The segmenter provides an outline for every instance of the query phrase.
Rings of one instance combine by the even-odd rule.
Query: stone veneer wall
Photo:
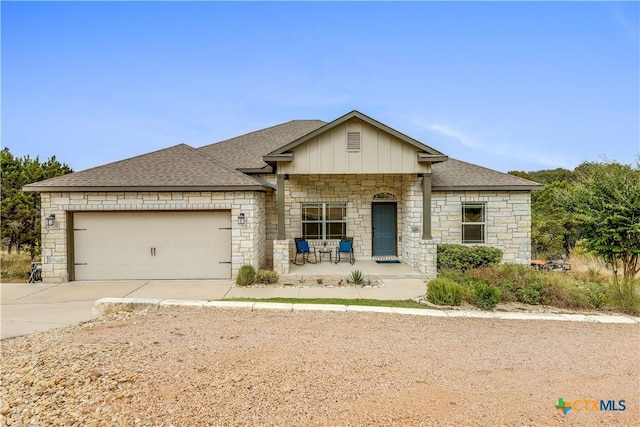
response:
[[[461,211],[463,202],[483,202],[487,203],[486,244],[500,248],[504,251],[503,262],[529,264],[531,256],[531,209],[529,192],[480,192],[476,191],[454,192],[433,192],[432,197],[432,240],[422,240],[422,178],[412,174],[372,175],[292,175],[285,182],[285,236],[290,242],[290,251],[294,254],[293,237],[301,236],[301,203],[306,202],[347,202],[347,236],[354,236],[354,251],[357,257],[366,258],[372,256],[371,227],[371,204],[375,193],[388,192],[395,195],[398,206],[398,255],[409,265],[422,270],[429,275],[435,275],[435,243],[461,243],[462,235]],[[270,245],[267,255],[267,264],[273,266],[273,241],[277,239],[277,216],[276,193],[266,194],[267,214],[266,240]],[[265,175],[263,178],[276,185],[276,175]],[[433,259],[433,263],[427,261]]]
[[[436,242],[458,244],[462,243],[462,202],[486,202],[486,244],[504,250],[503,262],[509,263],[530,264],[531,256],[531,208],[529,192],[434,192],[432,196],[432,225],[433,237]]]
[[[413,260],[417,268],[419,255],[412,253],[420,250],[419,241],[421,237],[421,212],[422,202],[421,179],[414,174],[350,174],[348,175],[291,175],[285,182],[285,238],[290,241],[290,253],[295,253],[293,238],[302,236],[302,202],[347,202],[347,235],[354,238],[354,253],[357,258],[365,259],[372,256],[372,219],[371,206],[375,193],[392,193],[396,199],[380,201],[395,201],[397,205],[397,226],[398,234],[397,247],[399,256]],[[273,243],[277,238],[277,197],[275,192],[266,196],[267,208],[267,241]],[[262,175],[261,177],[276,185],[276,175]],[[267,263],[273,265],[273,250],[267,252]],[[334,245],[338,242],[330,241],[330,245]],[[321,242],[310,242],[315,245]]]
[[[69,275],[67,268],[67,234],[66,213],[77,211],[109,211],[200,210],[230,210],[232,231],[231,247],[232,255],[232,278],[236,275],[241,265],[246,264],[252,265],[257,269],[264,267],[266,258],[266,229],[265,194],[261,192],[235,191],[233,192],[66,192],[41,193],[41,213],[43,217],[54,213],[56,217],[54,226],[49,228],[42,220],[42,272],[44,281],[68,281]],[[238,225],[236,219],[241,212],[245,214],[246,220],[244,225]]]

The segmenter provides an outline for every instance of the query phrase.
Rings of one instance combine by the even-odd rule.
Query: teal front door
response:
[[[372,232],[373,250],[373,256],[397,256],[396,243],[396,235],[397,211],[395,202],[380,202],[372,204],[372,220],[373,228]]]

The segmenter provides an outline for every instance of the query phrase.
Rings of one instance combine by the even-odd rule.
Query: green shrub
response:
[[[636,315],[640,313],[640,296],[639,292],[640,284],[640,279],[626,279],[619,281],[614,281],[609,287],[608,298],[613,307],[622,312],[632,315]]]
[[[499,303],[501,298],[500,291],[496,288],[492,286],[479,283],[474,286],[474,292],[473,303],[479,308],[483,310],[492,310]]]
[[[598,309],[602,307],[606,304],[607,300],[607,292],[605,288],[601,283],[595,282],[586,282],[583,286],[590,304],[595,308]]]
[[[495,287],[501,291],[501,297],[502,301],[509,302],[517,300],[516,294],[517,284],[512,270],[510,269],[500,268],[496,266],[490,266],[471,270],[467,273],[475,283],[480,283]]]
[[[279,278],[279,274],[272,270],[259,270],[256,275],[255,280],[257,283],[268,284],[273,284],[278,282]]]
[[[540,279],[533,277],[525,278],[525,279],[516,290],[516,296],[517,300],[523,303],[533,305],[538,305],[544,303],[544,297],[542,292],[543,288],[543,283]]]
[[[543,274],[545,280],[543,288],[543,297],[546,304],[559,308],[582,309],[587,309],[592,307],[581,281],[570,275],[563,273],[557,273],[549,272]]]
[[[544,304],[548,302],[545,291],[546,281],[545,277],[547,273],[536,271],[528,266],[515,264],[505,264],[497,266],[490,266],[469,271],[468,275],[474,279],[477,283],[481,283],[495,287],[501,291],[501,300],[506,302],[515,301],[519,301],[528,304]]]
[[[240,269],[236,278],[236,284],[240,286],[245,286],[252,285],[255,281],[256,272],[254,267],[250,265],[243,265]]]
[[[468,274],[470,272],[464,272],[460,270],[446,269],[438,272],[437,278],[449,279],[456,282],[464,287],[470,286],[472,287],[476,282],[474,278]]]
[[[468,274],[459,270],[443,270],[438,273],[438,278],[447,279],[451,280],[459,284],[462,288],[462,299],[467,302],[473,303],[474,295],[474,287],[478,282],[476,281]]]
[[[459,306],[462,300],[463,290],[461,286],[453,280],[441,278],[437,278],[430,281],[427,286],[427,300],[432,303],[438,305]]]
[[[452,269],[457,270],[466,271],[470,269],[483,267],[491,265],[496,265],[501,261],[503,253],[500,249],[487,246],[471,246],[447,244],[441,244],[437,246],[437,266],[438,270]]]
[[[363,275],[361,271],[359,270],[353,270],[346,278],[346,282],[350,284],[363,285],[365,284],[365,280]]]

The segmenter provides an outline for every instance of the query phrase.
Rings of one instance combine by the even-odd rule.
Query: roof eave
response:
[[[463,186],[433,186],[431,191],[519,191],[528,192],[534,190],[540,190],[545,187],[542,185],[465,185],[467,186],[461,185]]]
[[[418,163],[439,163],[447,161],[449,157],[445,155],[434,155],[426,153],[420,153],[419,151],[418,156]]]
[[[267,165],[261,168],[241,168],[235,169],[238,171],[247,174],[270,174],[274,172],[273,166],[271,165]]]
[[[274,162],[289,162],[293,161],[293,153],[283,153],[281,154],[271,154],[263,156],[263,160],[267,163]]]
[[[22,189],[27,192],[37,192],[41,193],[60,192],[175,192],[180,191],[184,192],[205,191],[217,192],[236,191],[270,191],[273,189],[263,185],[241,185],[219,186],[126,186],[35,186],[26,185]]]

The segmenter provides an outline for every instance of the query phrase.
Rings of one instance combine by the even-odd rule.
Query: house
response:
[[[541,187],[533,182],[451,158],[444,154],[355,110],[329,123],[317,120],[296,120],[195,149],[184,144],[25,186],[25,190],[42,193],[42,274],[45,281],[89,280],[233,278],[243,263],[287,274],[294,249],[292,238],[302,236],[317,244],[327,241],[334,245],[343,236],[353,237],[356,259],[397,258],[430,278],[436,275],[436,244],[441,243],[485,244],[503,249],[505,262],[530,264],[531,190]]]

